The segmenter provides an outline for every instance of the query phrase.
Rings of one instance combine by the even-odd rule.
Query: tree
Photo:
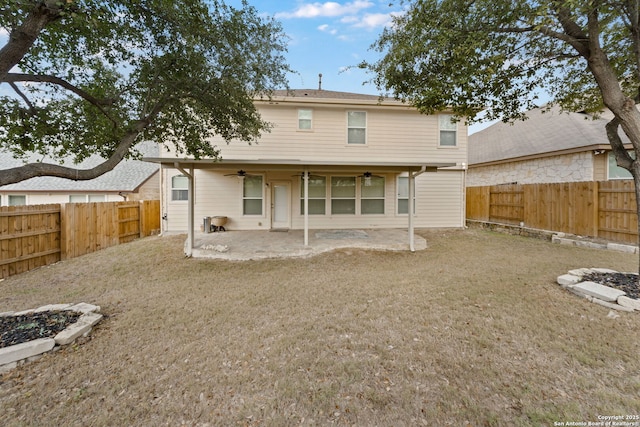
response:
[[[0,171],[0,186],[39,176],[54,176],[78,180],[92,179],[110,170],[124,158],[136,155],[134,145],[142,139],[175,145],[179,153],[199,158],[204,156],[216,158],[220,151],[206,140],[217,133],[227,141],[234,139],[253,141],[270,125],[261,119],[252,102],[253,96],[268,95],[276,88],[286,86],[286,73],[290,71],[283,55],[286,49],[284,33],[277,22],[261,16],[243,0],[242,8],[233,8],[218,0],[9,0],[8,5],[0,6],[0,27],[10,35],[0,52],[0,148],[22,158],[32,153],[55,159],[72,158],[76,163],[97,152],[107,160],[93,169],[81,170],[57,164],[40,162]]]
[[[382,91],[393,92],[396,97],[414,105],[422,112],[430,113],[449,107],[460,117],[474,118],[479,111],[487,109],[486,119],[500,118],[506,121],[523,118],[523,112],[534,106],[538,88],[547,91],[555,102],[567,110],[597,112],[606,107],[613,113],[613,118],[605,127],[618,165],[629,171],[634,179],[638,213],[640,214],[640,113],[636,105],[640,100],[640,0],[418,0],[409,4],[405,14],[396,18],[393,26],[385,30],[373,46],[383,57],[376,62],[359,64],[376,74],[373,80]],[[632,143],[635,159],[625,149],[619,133],[620,128]]]

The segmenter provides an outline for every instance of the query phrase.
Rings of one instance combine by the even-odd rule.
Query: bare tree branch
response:
[[[151,113],[146,117],[136,122],[135,126],[123,136],[112,155],[104,162],[91,169],[76,169],[54,164],[44,163],[33,163],[9,169],[4,169],[0,175],[0,186],[11,184],[35,177],[42,176],[51,176],[69,179],[76,181],[93,179],[110,171],[126,156],[134,145],[139,134],[153,122],[155,118],[165,106],[166,99],[156,105]]]
[[[11,82],[9,84],[12,88],[23,100],[27,105],[31,111],[34,111],[34,107],[27,96],[21,91],[15,83]]]
[[[98,99],[82,89],[75,86],[63,79],[56,76],[48,75],[37,75],[17,73],[8,73],[4,81],[9,83],[24,82],[51,83],[62,87],[79,96],[95,106],[110,106],[116,101],[112,98],[104,99]]]
[[[69,3],[52,0],[46,0],[40,2],[34,7],[19,27],[16,28],[10,33],[8,43],[0,49],[0,82],[4,81],[7,74],[26,54],[42,31],[49,24],[58,19],[63,9]]]

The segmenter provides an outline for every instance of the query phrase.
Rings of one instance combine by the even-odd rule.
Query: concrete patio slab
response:
[[[194,246],[192,254],[193,258],[204,258],[234,260],[249,260],[273,258],[302,257],[307,257],[334,250],[351,248],[358,249],[398,251],[409,251],[409,235],[406,229],[368,229],[364,230],[309,230],[309,244],[305,247],[303,230],[273,231],[230,231],[210,233],[197,233],[194,237]],[[415,251],[427,249],[427,243],[423,237],[414,234],[414,247]]]

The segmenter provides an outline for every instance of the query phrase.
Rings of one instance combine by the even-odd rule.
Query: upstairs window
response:
[[[172,186],[171,195],[171,201],[184,201],[188,200],[188,178],[183,175],[172,176],[171,182]]]
[[[356,111],[348,111],[347,114],[348,136],[347,140],[348,144],[359,144],[361,145],[366,144],[366,112]]]
[[[263,193],[262,176],[254,175],[256,176],[246,176],[243,180],[243,215],[262,215],[263,209]]]
[[[298,109],[298,130],[312,130],[312,120],[313,114],[312,110],[306,109]]]
[[[439,114],[439,119],[440,141],[439,145],[443,147],[453,147],[457,146],[457,123],[453,121],[453,116],[449,114]]]

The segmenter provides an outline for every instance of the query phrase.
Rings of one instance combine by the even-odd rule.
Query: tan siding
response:
[[[597,155],[592,155],[594,160],[593,164],[594,166],[594,174],[593,181],[604,181],[608,179],[607,175],[608,161],[608,157],[607,153]]]
[[[204,216],[228,216],[228,222],[226,226],[227,230],[248,230],[269,229],[271,222],[271,201],[270,186],[265,185],[263,195],[263,216],[242,216],[242,182],[235,177],[223,176],[234,171],[196,171],[196,180],[194,222],[195,229],[199,230]],[[442,171],[435,173],[425,173],[416,179],[416,205],[415,226],[424,228],[433,227],[462,227],[463,207],[462,187],[463,171],[446,172]],[[382,174],[385,178],[385,215],[330,215],[330,190],[327,194],[327,215],[309,215],[309,228],[314,229],[359,228],[399,228],[406,227],[408,223],[407,215],[397,215],[397,174]],[[283,172],[264,172],[264,182],[268,184],[274,181],[291,183],[291,228],[296,229],[304,228],[304,218],[300,213],[300,193],[301,179],[291,176],[299,171],[292,170]],[[168,231],[186,231],[187,217],[187,204],[182,202],[168,202]],[[358,175],[358,172],[336,174],[336,176]],[[329,181],[332,174],[323,174]],[[170,174],[167,178],[170,185]]]
[[[458,171],[439,171],[435,173],[427,173],[418,177],[416,185],[417,192],[416,213],[417,211],[416,227],[464,227],[464,210],[462,193],[464,180],[464,172]]]
[[[356,110],[367,111],[367,145],[347,145],[347,134],[346,115],[350,108],[313,108],[314,126],[313,131],[297,131],[297,107],[278,106],[263,106],[260,111],[264,119],[277,125],[268,133],[264,133],[256,145],[235,141],[227,144],[219,138],[211,141],[221,149],[223,158],[244,159],[287,159],[321,161],[361,161],[364,157],[373,162],[393,161],[402,162],[412,162],[417,160],[427,162],[447,162],[460,163],[467,162],[467,143],[466,128],[463,123],[459,123],[458,140],[459,145],[455,148],[441,148],[437,147],[438,135],[438,125],[437,116],[428,116],[406,109],[353,108]]]

